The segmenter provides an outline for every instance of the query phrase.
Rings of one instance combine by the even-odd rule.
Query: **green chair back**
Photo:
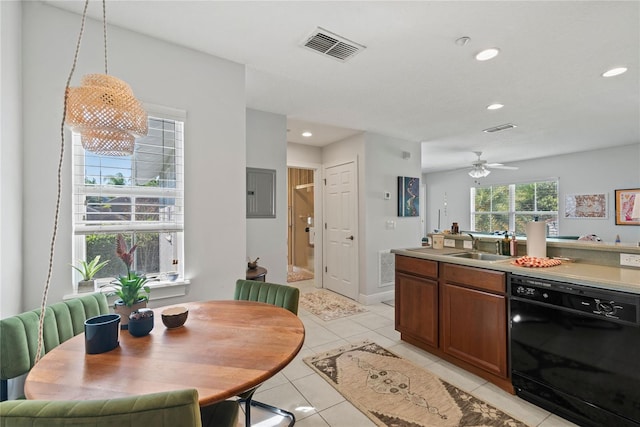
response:
[[[123,427],[132,426],[177,427],[198,427],[202,426],[197,390],[190,389],[165,392],[122,398],[103,400],[69,401],[18,400],[0,402],[0,427],[31,427],[38,426],[57,427],[62,426]],[[216,424],[224,427],[232,424]]]
[[[40,309],[27,312],[0,320],[0,401],[7,400],[7,380],[15,378],[28,373],[33,366],[36,358]],[[84,332],[84,321],[91,317],[109,313],[109,308],[106,296],[101,293],[92,293],[73,299],[53,304],[45,308],[44,331],[44,342],[43,355],[62,343],[80,333]]]
[[[234,300],[242,300],[262,302],[284,308],[297,315],[298,311],[299,295],[300,292],[298,288],[294,287],[266,282],[240,279],[237,279]]]

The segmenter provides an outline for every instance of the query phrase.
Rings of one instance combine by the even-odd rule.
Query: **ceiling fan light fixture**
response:
[[[470,177],[475,178],[482,178],[488,176],[491,172],[491,171],[483,166],[479,166],[471,169],[468,173]]]

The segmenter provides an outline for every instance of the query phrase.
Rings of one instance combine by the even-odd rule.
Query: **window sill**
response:
[[[151,290],[150,299],[152,301],[156,301],[164,299],[185,296],[187,287],[190,283],[190,279],[179,279],[174,281],[170,281],[166,280],[162,281],[153,281],[148,284]],[[73,299],[88,293],[80,293],[74,290],[74,292],[63,297],[64,300]],[[102,287],[100,287],[94,292],[100,292],[109,293],[113,288],[107,284]],[[111,304],[116,298],[109,298]]]

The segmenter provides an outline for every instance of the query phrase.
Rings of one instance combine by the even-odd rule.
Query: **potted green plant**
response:
[[[137,245],[133,245],[129,250],[123,236],[118,233],[116,241],[116,254],[125,264],[127,271],[126,275],[121,275],[109,284],[115,289],[109,295],[118,297],[114,305],[114,311],[121,315],[121,329],[128,329],[128,323],[131,312],[146,307],[149,299],[150,288],[145,283],[149,280],[144,274],[140,275],[131,269],[133,258]]]
[[[105,265],[109,263],[109,259],[100,263],[100,255],[98,255],[90,261],[78,260],[78,266],[70,265],[81,274],[82,278],[78,283],[78,292],[91,292],[95,290],[95,281],[93,278],[98,271],[102,269]]]

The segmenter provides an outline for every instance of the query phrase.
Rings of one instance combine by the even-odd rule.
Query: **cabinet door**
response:
[[[442,315],[441,319],[442,343],[442,350],[451,355],[504,378],[508,377],[507,364],[507,343],[506,300],[505,296],[454,285],[445,282],[442,287]]]
[[[395,288],[396,296],[395,303],[396,329],[403,334],[406,334],[427,344],[437,348],[438,344],[438,285],[436,281],[402,273],[396,271],[396,283]]]

